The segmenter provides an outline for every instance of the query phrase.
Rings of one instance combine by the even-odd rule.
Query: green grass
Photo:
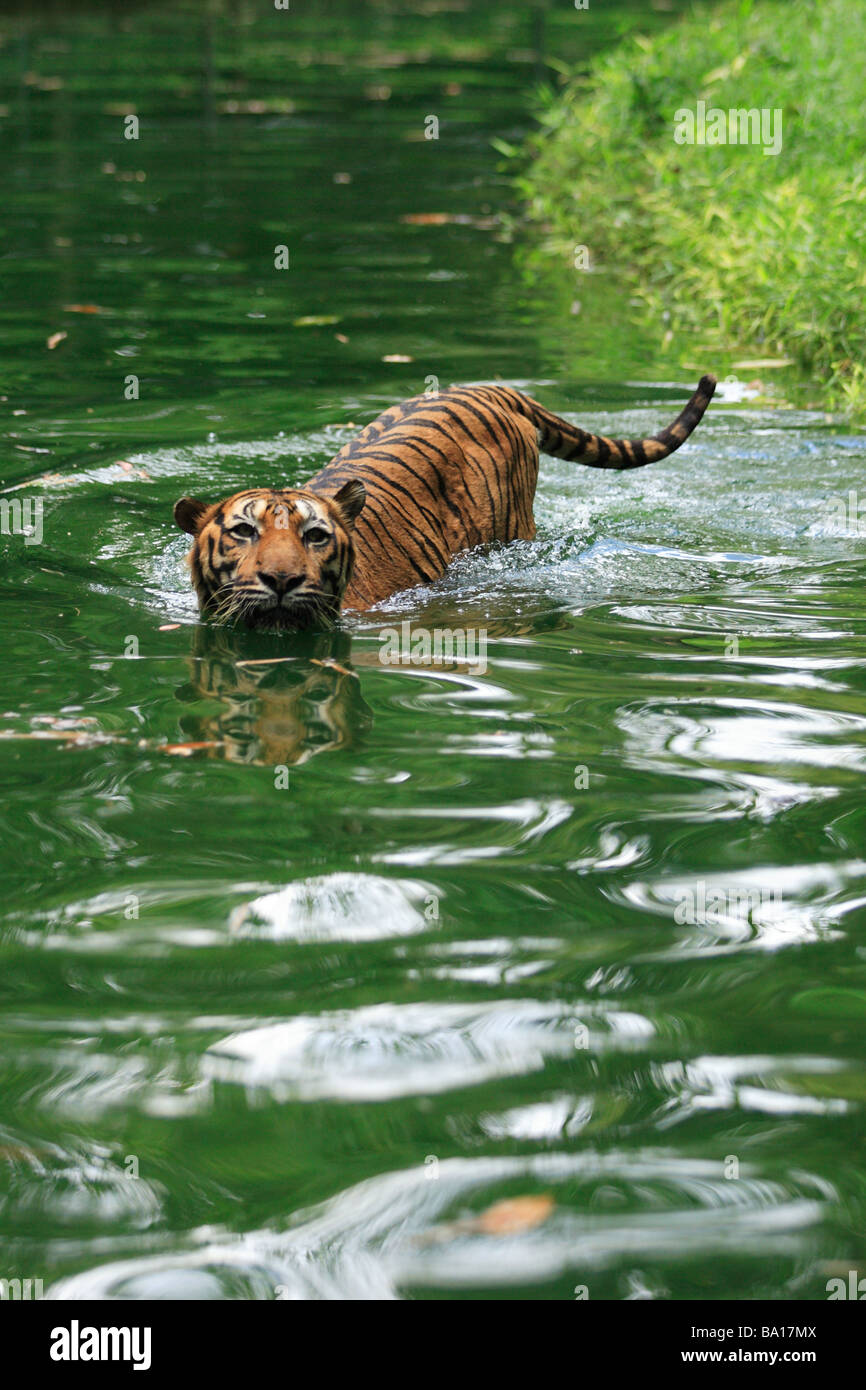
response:
[[[530,141],[529,162],[517,182],[532,221],[543,227],[545,248],[564,259],[565,274],[573,277],[574,247],[588,244],[592,263],[615,273],[639,305],[639,317],[658,326],[658,346],[694,356],[695,347],[792,359],[811,375],[823,402],[866,418],[866,287],[866,113],[862,69],[866,24],[865,0],[740,0],[686,16],[653,39],[632,38],[594,61],[587,77],[568,77],[560,91],[542,96],[541,129]],[[676,144],[673,113],[694,107],[701,98],[709,107],[782,109],[783,149],[775,158],[753,145]]]

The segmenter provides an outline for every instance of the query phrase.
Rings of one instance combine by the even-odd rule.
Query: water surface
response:
[[[385,405],[438,381],[506,379],[584,424],[616,435],[650,432],[675,414],[707,364],[652,358],[604,284],[586,288],[566,339],[496,220],[509,192],[490,138],[518,139],[528,120],[528,91],[546,56],[586,57],[628,22],[670,22],[640,5],[606,5],[604,16],[551,7],[533,31],[522,10],[319,6],[315,15],[157,7],[0,22],[6,209],[0,244],[5,497],[44,503],[42,544],[3,534],[2,859],[0,1114],[0,1276],[40,1278],[57,1298],[574,1298],[824,1298],[828,1275],[862,1265],[866,860],[864,856],[866,541],[851,523],[864,440],[815,412],[758,409],[741,383],[727,383],[698,432],[672,460],[618,477],[544,459],[536,507],[538,540],[462,557],[443,581],[315,638],[249,634],[199,623],[170,509],[177,496],[305,480]],[[486,631],[487,669],[384,666],[380,632],[398,623]],[[548,1218],[510,1234],[472,1220],[504,1198],[551,1196]],[[290,270],[274,269],[275,246],[289,248]]]

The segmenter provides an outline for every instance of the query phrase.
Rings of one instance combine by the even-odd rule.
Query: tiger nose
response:
[[[259,571],[259,577],[262,582],[280,596],[291,592],[300,586],[304,581],[305,577],[304,573],[297,573],[293,574],[286,571],[278,570],[271,572]]]

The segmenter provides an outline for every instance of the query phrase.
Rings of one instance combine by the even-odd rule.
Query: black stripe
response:
[[[395,537],[389,533],[387,537],[389,544],[395,547],[405,558],[415,573],[425,583],[429,583],[437,575],[429,575],[419,567],[414,557],[410,555]],[[380,528],[376,535],[378,545],[381,549],[383,531],[380,524]],[[375,498],[367,502],[369,507]]]

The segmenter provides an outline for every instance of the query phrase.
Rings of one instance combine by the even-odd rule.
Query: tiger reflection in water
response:
[[[200,744],[208,756],[233,762],[273,766],[302,764],[321,751],[349,748],[361,740],[372,725],[372,713],[361,695],[358,678],[347,666],[351,642],[349,634],[337,630],[295,637],[292,656],[274,659],[247,657],[235,631],[227,627],[196,626],[189,660],[191,680],[177,691],[179,700],[197,706],[180,719],[185,740]]]

